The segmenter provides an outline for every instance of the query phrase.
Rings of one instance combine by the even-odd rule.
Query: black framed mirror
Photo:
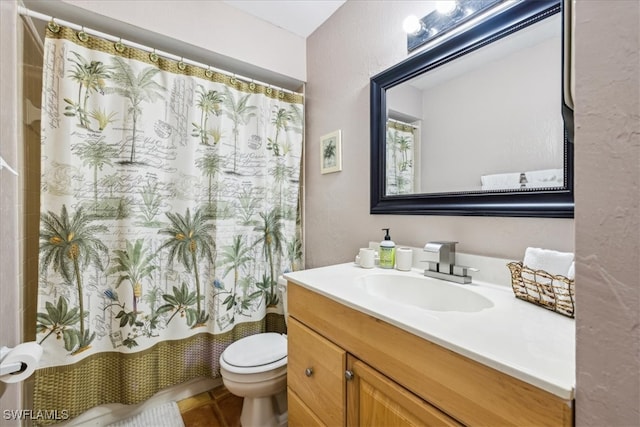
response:
[[[513,6],[466,29],[371,78],[370,84],[371,120],[371,214],[461,215],[572,218],[574,212],[573,189],[573,129],[572,110],[564,103],[561,0],[517,1]]]

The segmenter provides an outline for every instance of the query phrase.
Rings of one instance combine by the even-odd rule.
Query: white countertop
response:
[[[448,282],[452,286],[462,286],[491,300],[495,306],[476,312],[430,311],[369,295],[355,284],[357,278],[369,274],[389,274],[422,276],[422,271],[415,269],[409,272],[377,268],[365,270],[351,262],[336,265],[288,273],[283,276],[288,280],[359,311],[368,314],[490,367],[545,390],[564,399],[573,399],[575,386],[575,321],[570,318],[516,298],[510,287],[501,286],[480,282],[464,285]]]

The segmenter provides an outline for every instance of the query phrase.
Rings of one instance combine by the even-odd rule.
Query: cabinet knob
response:
[[[346,370],[345,373],[345,377],[347,380],[351,380],[353,379],[355,375],[354,375],[353,371],[349,370]]]
[[[305,370],[305,374],[307,377],[311,377],[313,374],[313,368],[306,368]]]

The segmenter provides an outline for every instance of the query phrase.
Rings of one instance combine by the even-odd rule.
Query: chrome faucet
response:
[[[424,247],[424,251],[430,253],[437,254],[437,261],[431,260],[426,260],[428,266],[424,271],[424,275],[430,277],[451,281],[458,283],[465,284],[472,282],[472,277],[467,274],[468,271],[478,271],[477,269],[464,266],[455,265],[455,245],[459,242],[447,241],[428,242]]]

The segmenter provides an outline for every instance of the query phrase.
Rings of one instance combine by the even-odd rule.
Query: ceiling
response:
[[[311,34],[337,10],[347,0],[262,0],[258,1],[254,0],[222,0],[227,4],[293,33],[305,38]]]

